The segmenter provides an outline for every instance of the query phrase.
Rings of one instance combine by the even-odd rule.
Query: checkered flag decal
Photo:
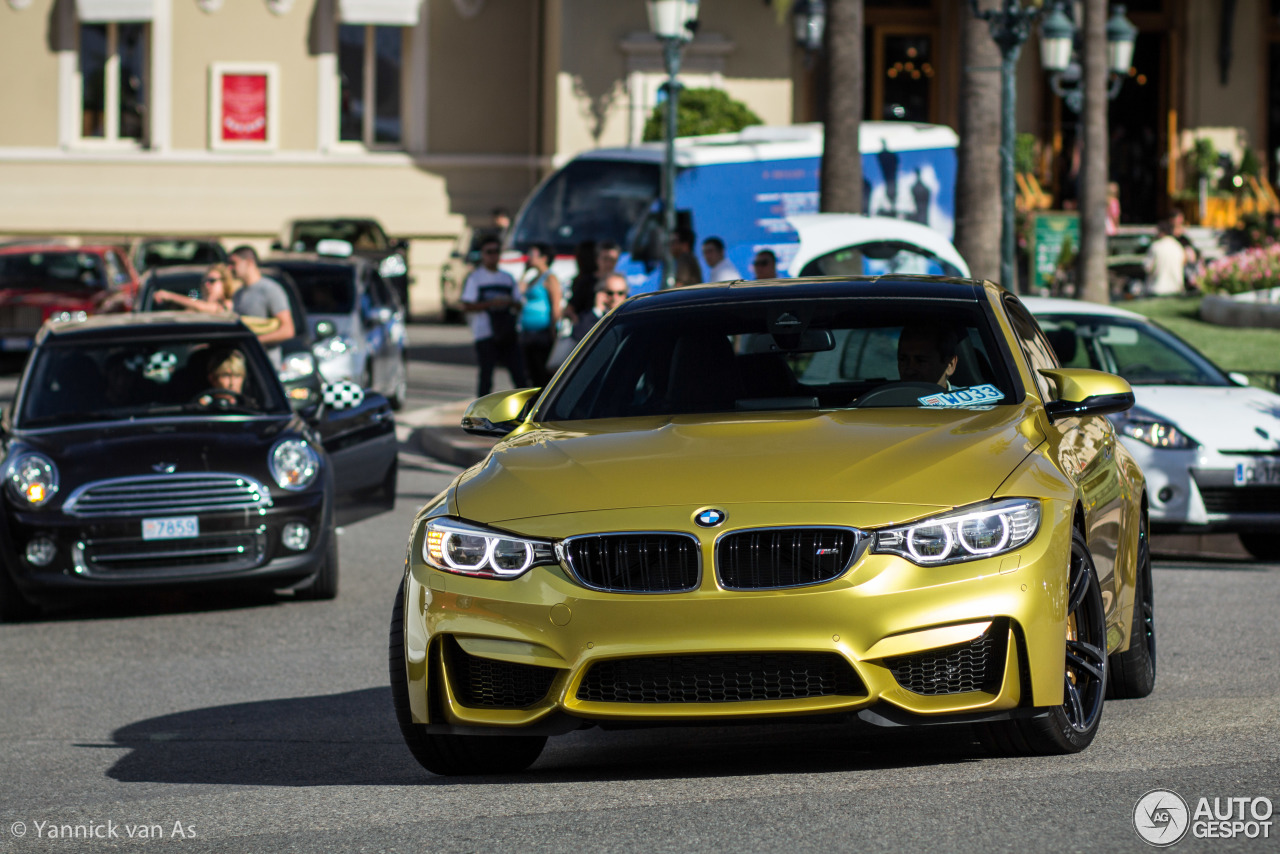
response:
[[[355,408],[364,401],[364,390],[354,382],[343,380],[338,382],[325,385],[323,389],[323,400],[326,407],[335,410],[343,410]]]

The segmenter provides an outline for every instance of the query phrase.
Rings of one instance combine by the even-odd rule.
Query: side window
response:
[[[1058,369],[1059,364],[1051,346],[1031,316],[1021,304],[1013,296],[1006,296],[1004,303],[1007,314],[1017,336],[1019,344],[1032,372],[1041,398],[1046,401],[1056,399],[1056,393],[1052,383],[1038,372],[1042,369]]]

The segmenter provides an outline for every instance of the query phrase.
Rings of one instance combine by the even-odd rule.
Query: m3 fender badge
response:
[[[694,521],[698,526],[706,528],[713,528],[722,524],[727,518],[726,512],[716,508],[705,508],[697,511],[694,515]]]

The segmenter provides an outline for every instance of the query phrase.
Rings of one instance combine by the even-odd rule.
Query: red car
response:
[[[0,351],[28,351],[36,334],[46,320],[83,318],[93,314],[131,311],[139,285],[138,274],[120,247],[105,245],[71,246],[56,244],[24,244],[0,247]]]

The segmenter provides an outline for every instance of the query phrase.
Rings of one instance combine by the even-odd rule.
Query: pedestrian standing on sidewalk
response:
[[[596,242],[591,239],[579,242],[575,248],[575,257],[577,272],[571,281],[566,314],[575,323],[578,317],[590,311],[594,297],[594,290],[597,280],[599,254]]]
[[[478,368],[477,396],[481,397],[492,392],[494,368],[500,363],[507,368],[513,385],[518,388],[527,386],[528,382],[517,333],[517,317],[521,304],[521,296],[515,278],[500,269],[501,243],[497,238],[487,237],[481,244],[481,264],[466,278],[461,295],[461,308],[467,315],[477,354]]]
[[[702,253],[708,272],[706,281],[711,282],[735,281],[743,278],[736,267],[726,256],[724,241],[715,235],[705,239],[702,244]]]
[[[520,346],[531,385],[544,388],[551,375],[546,366],[555,339],[557,326],[561,315],[561,288],[558,278],[549,269],[553,257],[551,247],[544,243],[535,243],[528,248],[528,266],[535,271],[535,278],[520,285],[523,302],[519,320]]]
[[[261,274],[257,252],[252,246],[242,245],[230,252],[230,263],[235,275],[243,284],[232,296],[233,311],[242,316],[275,319],[279,324],[256,333],[259,341],[267,350],[268,356],[277,368],[282,364],[282,342],[292,339],[296,334],[288,296],[280,283]]]

